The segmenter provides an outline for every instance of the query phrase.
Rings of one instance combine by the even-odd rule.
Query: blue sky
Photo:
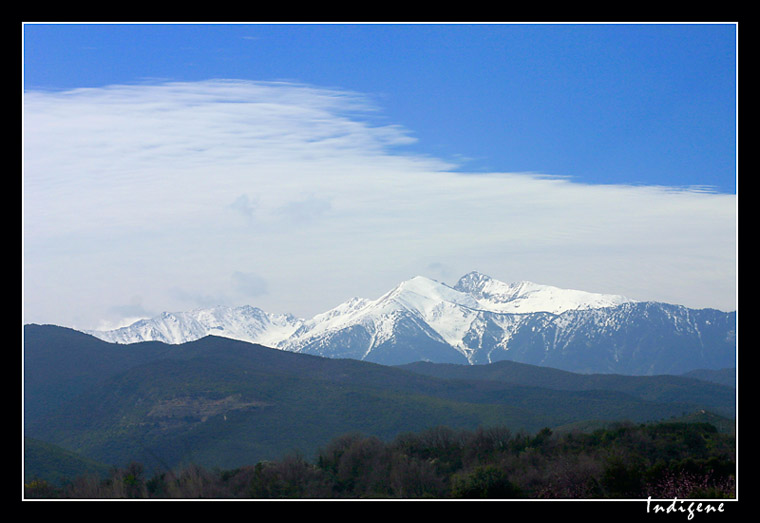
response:
[[[401,279],[421,274],[448,282],[475,268],[505,281],[523,280],[699,306],[732,309],[735,297],[736,93],[736,26],[731,24],[441,24],[148,24],[33,24],[24,26],[25,156],[25,311],[29,321],[88,325],[215,303],[248,304],[309,316],[356,295],[374,298]],[[359,254],[356,239],[371,237],[381,246]],[[221,260],[197,245],[205,237],[211,250],[230,254]],[[180,259],[183,266],[168,277],[161,268]],[[453,212],[468,217],[447,225]],[[55,307],[77,297],[79,306]],[[351,215],[358,230],[344,225]]]
[[[736,26],[727,24],[575,25],[432,25],[188,25],[63,25],[27,27],[25,34],[25,85],[29,88],[63,88],[94,87],[152,79],[192,81],[214,78],[285,80],[364,93],[377,99],[384,117],[413,131],[421,152],[462,163],[462,169],[484,171],[532,171],[569,176],[591,183],[626,183],[709,186],[721,192],[735,192],[736,62]]]

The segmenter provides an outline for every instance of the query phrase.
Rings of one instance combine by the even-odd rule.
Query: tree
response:
[[[470,472],[455,474],[452,479],[452,497],[457,498],[502,499],[512,499],[522,497],[520,489],[510,481],[505,471],[493,465],[477,466]]]

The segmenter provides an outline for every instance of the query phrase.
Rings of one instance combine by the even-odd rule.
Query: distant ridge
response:
[[[112,331],[86,331],[103,340],[118,343],[132,343],[149,340],[177,344],[198,339],[209,334],[256,343],[288,351],[331,357],[357,359],[392,365],[423,361],[446,363],[481,364],[505,360],[548,366],[581,373],[660,374],[679,374],[700,368],[713,369],[735,367],[736,313],[705,309],[698,310],[664,303],[635,301],[620,296],[565,289],[528,282],[505,283],[474,271],[463,276],[453,287],[420,275],[405,281],[375,300],[356,297],[310,319],[271,314],[254,307],[216,307],[178,313],[168,313]]]
[[[698,369],[682,374],[684,376],[711,382],[735,388],[737,376],[736,375],[736,368],[727,368],[723,369],[712,370],[708,369]]]

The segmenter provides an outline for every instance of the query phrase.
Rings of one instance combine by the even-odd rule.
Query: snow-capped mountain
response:
[[[208,335],[215,335],[272,346],[291,335],[304,321],[289,315],[274,315],[252,306],[230,307],[219,306],[210,308],[203,308],[185,312],[164,313],[154,318],[140,320],[128,326],[113,330],[103,331],[85,331],[105,341],[126,344],[147,341],[159,341],[170,344],[178,344],[199,339]]]
[[[601,308],[615,306],[634,301],[622,296],[605,294],[599,294],[576,290],[563,289],[551,286],[524,281],[507,284],[477,272],[472,272],[460,278],[454,288],[459,291],[468,294],[477,299],[481,309],[493,312],[516,313],[548,312],[558,314],[569,310]]]
[[[89,332],[103,340],[121,343],[154,340],[175,343],[190,341],[210,334],[244,340],[285,350],[329,357],[352,358],[387,364],[400,364],[423,360],[437,362],[472,364],[487,363],[505,359],[581,372],[615,372],[631,374],[675,373],[701,367],[712,368],[735,366],[735,314],[712,310],[694,310],[679,306],[652,302],[639,302],[615,295],[598,294],[524,282],[508,284],[476,272],[461,277],[454,287],[420,276],[407,280],[377,299],[354,298],[310,319],[301,319],[285,315],[273,315],[252,307],[201,309],[184,313],[166,314],[113,331]]]

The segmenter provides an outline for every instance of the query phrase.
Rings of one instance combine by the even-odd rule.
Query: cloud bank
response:
[[[382,111],[365,95],[296,84],[237,81],[200,82],[127,85],[58,92],[25,92],[23,197],[25,322],[48,322],[88,329],[125,321],[126,310],[152,314],[215,304],[251,304],[269,311],[311,316],[356,295],[374,299],[401,280],[420,274],[451,283],[467,271],[477,270],[506,281],[522,280],[699,307],[736,308],[736,196],[695,189],[643,186],[577,184],[568,178],[532,173],[463,173],[439,159],[415,154],[413,133],[383,119]]]

